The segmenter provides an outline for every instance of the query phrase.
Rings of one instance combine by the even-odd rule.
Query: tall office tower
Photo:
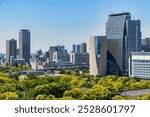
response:
[[[101,76],[105,76],[106,75],[107,63],[107,41],[105,36],[92,36],[90,37],[89,48],[89,57],[90,73],[91,75],[95,75],[100,74]]]
[[[30,64],[30,31],[28,30],[21,30],[19,33],[19,58],[26,60],[25,61],[25,63]]]
[[[11,57],[16,58],[17,52],[17,41],[14,39],[10,39],[12,40],[7,40],[6,43],[6,64],[10,65],[10,59]]]
[[[80,45],[77,45],[73,44],[72,47],[72,51],[76,53],[80,53]]]
[[[108,52],[107,57],[108,61],[107,66],[107,73],[110,74],[117,74],[119,75],[128,73],[128,64],[129,54],[132,52],[137,52],[141,51],[141,31],[140,20],[131,20],[131,14],[128,12],[124,12],[126,13],[110,14],[108,18],[108,22],[106,24],[106,28],[107,44],[107,48]]]
[[[49,51],[49,60],[50,62],[54,62],[53,59],[53,54],[55,51],[59,51],[58,50],[57,46],[50,46]]]
[[[146,52],[150,52],[150,38],[147,37],[147,38],[142,39],[142,51]]]
[[[87,47],[86,43],[81,43],[80,46],[80,53],[86,53],[87,51]]]

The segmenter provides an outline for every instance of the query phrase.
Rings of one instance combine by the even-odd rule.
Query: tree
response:
[[[66,75],[62,75],[59,80],[61,82],[68,82],[68,83],[74,78],[72,76],[65,74]]]
[[[74,98],[73,98],[69,96],[70,97],[66,96],[68,97],[63,97],[58,99],[63,100],[74,100]]]
[[[111,99],[114,100],[126,100],[126,98],[122,96],[118,95],[116,95],[116,96]]]
[[[96,86],[92,87],[92,89],[86,91],[85,95],[82,97],[86,100],[105,100],[109,99],[109,95],[110,93],[107,87],[105,87],[98,85],[94,85]]]
[[[46,100],[47,98],[47,96],[45,95],[38,94],[40,95],[36,96],[35,100]]]
[[[59,72],[61,73],[59,74],[65,74],[65,70],[63,69],[62,68]]]
[[[2,85],[0,85],[0,93],[10,92],[14,92],[16,89],[16,85],[13,83],[6,83]]]
[[[31,79],[36,79],[37,77],[35,75],[31,74],[28,74],[26,75],[28,79],[33,80]]]
[[[50,95],[47,96],[47,100],[56,100],[55,96],[50,94]]]
[[[140,97],[138,97],[135,99],[142,100],[150,100],[150,94],[145,95]]]
[[[0,95],[0,99],[5,100],[18,100],[19,98],[17,94],[13,92],[6,92]]]
[[[42,84],[44,85],[40,85],[36,87],[35,87],[33,96],[35,96],[35,97],[41,94],[45,94],[46,95],[50,94],[51,88],[48,84]]]
[[[71,70],[71,75],[77,76],[79,73],[79,71],[77,70]]]
[[[83,93],[84,95],[84,90],[78,88],[74,88],[68,91],[65,91],[64,93],[64,97],[71,97],[75,99],[82,99]]]
[[[0,83],[2,84],[11,82],[11,79],[6,77],[1,77],[0,75]]]

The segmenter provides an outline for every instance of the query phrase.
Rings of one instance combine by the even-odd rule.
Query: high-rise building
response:
[[[106,24],[106,28],[107,46],[107,51],[108,49],[107,56],[108,61],[107,64],[107,73],[110,74],[117,74],[119,75],[128,73],[128,64],[129,54],[132,52],[137,52],[141,51],[141,29],[140,20],[131,20],[131,14],[128,12],[124,12],[126,13],[110,14],[108,18],[108,22]]]
[[[53,59],[53,53],[58,50],[57,46],[50,46],[49,51],[49,60],[50,62],[54,62]]]
[[[80,45],[77,45],[73,44],[72,47],[72,51],[76,53],[80,53]]]
[[[30,64],[30,31],[28,30],[21,30],[19,33],[19,57],[20,59],[24,59],[25,61],[25,63]]]
[[[81,43],[80,46],[80,53],[86,53],[87,51],[87,47],[86,43]]]
[[[150,52],[150,38],[147,37],[147,38],[142,39],[142,51],[146,52]]]
[[[106,75],[107,67],[107,41],[105,36],[92,36],[90,37],[89,48],[89,57],[90,73],[91,75],[95,75],[100,74],[101,76],[105,76]]]
[[[7,40],[6,43],[6,64],[10,65],[10,59],[12,56],[15,60],[17,53],[17,41],[14,39],[10,39],[12,40]]]

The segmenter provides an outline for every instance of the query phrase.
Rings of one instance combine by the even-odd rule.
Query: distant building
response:
[[[72,51],[76,53],[80,53],[80,45],[77,45],[73,44],[72,47]]]
[[[24,59],[25,61],[25,63],[30,64],[30,31],[28,30],[21,30],[19,33],[19,57],[20,59]]]
[[[37,51],[38,58],[40,55],[43,55],[43,53],[41,49]]]
[[[44,57],[45,61],[49,61],[49,52],[47,50],[44,55]]]
[[[80,43],[82,44],[78,45],[73,44],[72,47],[72,52],[77,53],[87,53],[87,44],[85,43]]]
[[[69,53],[68,55],[67,51],[64,46],[59,46],[59,44],[57,47],[57,51],[53,52],[53,62],[69,62]]]
[[[17,53],[17,41],[14,39],[10,39],[12,40],[7,40],[6,43],[6,64],[10,65],[10,59],[12,56],[15,60],[16,59]]]
[[[142,51],[146,52],[150,52],[150,38],[146,38],[142,39]]]
[[[12,55],[10,58],[10,65],[12,66],[25,65],[25,60],[23,59],[14,59],[14,57]]]
[[[146,46],[150,46],[150,38],[147,37],[147,38],[142,39],[142,45]]]
[[[70,62],[71,62],[77,65],[83,64],[87,64],[88,66],[89,62],[89,53],[80,53],[70,52]]]
[[[48,54],[47,52],[47,56],[49,56],[49,63],[50,61],[51,63],[54,62],[68,62],[69,60],[69,56],[67,52],[67,51],[64,46],[63,46],[57,45],[59,46],[50,46],[49,51],[49,55]]]
[[[90,70],[90,74],[96,76],[94,75],[101,74],[99,75],[104,76],[106,75],[107,67],[107,41],[105,36],[92,36],[90,37],[89,48],[89,60]]]
[[[35,59],[31,59],[30,65],[31,63],[31,68],[34,70],[39,69],[43,69],[44,68],[43,65],[44,62],[39,62],[37,59],[33,58]]]
[[[80,46],[80,53],[87,53],[87,44],[85,43],[81,43]]]
[[[50,62],[54,62],[53,57],[53,53],[58,50],[57,46],[50,46],[49,51],[49,60]]]
[[[150,79],[150,52],[134,52],[130,54],[129,65],[129,76],[134,77],[146,79]]]

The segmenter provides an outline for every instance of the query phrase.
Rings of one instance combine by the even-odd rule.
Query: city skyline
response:
[[[24,29],[29,29],[31,32],[31,52],[35,52],[37,50],[42,49],[43,51],[47,51],[51,45],[64,45],[69,50],[71,50],[72,44],[78,44],[84,42],[88,43],[90,36],[95,35],[105,35],[105,23],[107,22],[107,18],[108,14],[113,13],[126,12],[130,12],[133,17],[131,18],[139,19],[141,20],[142,34],[143,34],[142,38],[150,37],[150,24],[149,19],[150,21],[148,6],[150,2],[147,0],[142,1],[132,0],[125,0],[121,1],[117,0],[109,0],[109,2],[106,0],[60,0],[38,0],[38,2],[35,0],[28,0],[24,1],[16,0],[0,0],[0,7],[1,17],[0,15],[1,20],[0,24],[2,28],[0,30],[1,33],[0,38],[0,53],[6,53],[6,40],[10,40],[12,38],[19,40],[19,36],[18,34],[19,30]]]

